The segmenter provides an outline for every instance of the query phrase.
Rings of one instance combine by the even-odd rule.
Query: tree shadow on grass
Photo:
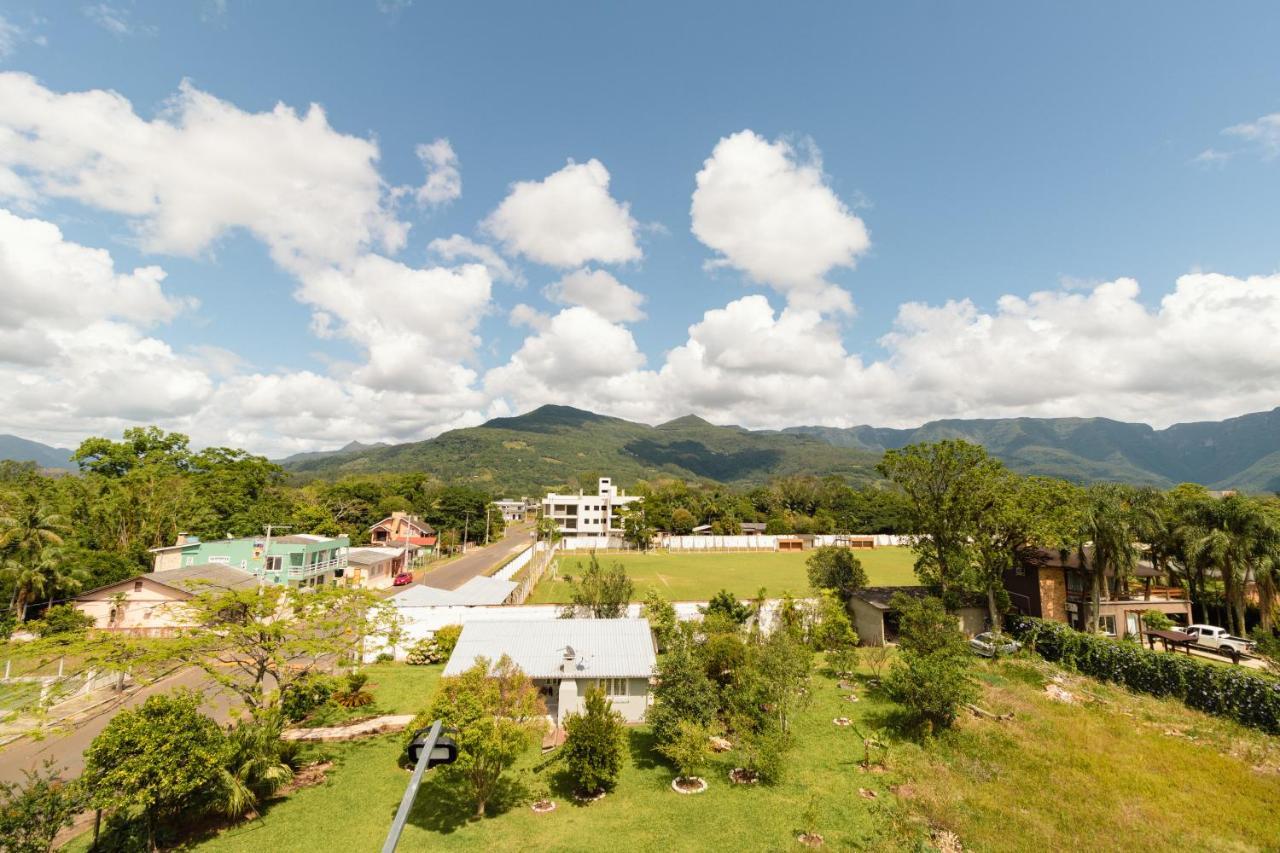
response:
[[[649,770],[661,766],[668,766],[665,761],[659,761],[659,754],[656,750],[656,738],[652,732],[647,729],[632,728],[627,731],[628,745],[633,763],[638,769]]]
[[[455,772],[432,772],[423,780],[407,822],[422,829],[443,834],[450,834],[472,821],[500,816],[528,799],[528,789],[520,778],[513,775],[503,776],[495,793],[487,803],[484,818],[477,818],[475,803],[464,780]],[[388,814],[388,826],[395,813],[393,808]]]

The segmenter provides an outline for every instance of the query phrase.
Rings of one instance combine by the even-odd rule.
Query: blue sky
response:
[[[109,252],[116,274],[159,265],[166,300],[199,300],[164,314],[77,316],[76,323],[128,323],[137,333],[118,355],[157,340],[172,351],[126,377],[102,368],[93,381],[143,389],[119,407],[56,393],[75,352],[55,364],[12,367],[26,393],[10,400],[0,430],[57,441],[152,421],[191,432],[202,442],[238,441],[270,453],[372,439],[404,440],[555,401],[655,422],[687,410],[746,425],[915,423],[937,416],[1100,415],[1159,423],[1231,415],[1280,404],[1275,348],[1280,329],[1279,159],[1280,67],[1272,42],[1280,12],[1274,4],[809,4],[552,4],[324,3],[121,3],[1,5],[0,71],[32,75],[44,93],[118,92],[141,123],[171,121],[181,81],[243,115],[321,105],[329,134],[372,141],[382,189],[420,186],[425,174],[415,146],[447,138],[462,192],[432,204],[385,197],[374,205],[409,229],[402,246],[362,242],[350,256],[324,259],[345,270],[371,252],[414,270],[457,265],[427,251],[429,241],[457,234],[501,252],[524,282],[498,280],[441,315],[470,328],[472,341],[439,345],[439,330],[368,326],[299,287],[317,273],[278,262],[270,238],[223,209],[213,237],[194,246],[137,237],[163,209],[132,213],[90,191],[57,189],[56,132],[33,135],[34,152],[10,164],[29,189],[0,203],[21,219],[56,224],[64,242]],[[700,239],[690,225],[695,180],[720,142],[748,131],[761,158],[773,151],[796,170],[799,190],[783,219],[805,221],[809,202],[840,206],[813,228],[859,221],[870,238],[810,277],[851,297],[853,312],[776,273],[790,258],[811,256],[806,233],[776,259],[745,256],[773,211],[767,204],[712,227],[720,241]],[[571,161],[603,165],[611,201],[628,212],[637,252],[621,260],[588,253],[577,263],[544,264],[483,225],[519,181],[543,182]],[[554,303],[542,291],[576,269],[603,270],[643,297],[643,318],[611,316],[592,299]],[[440,386],[359,368],[378,359],[369,342],[399,335],[413,368],[442,374],[451,363],[470,372]],[[162,169],[184,188],[210,169],[195,146]],[[168,363],[191,393],[138,399]],[[448,286],[400,291],[415,304],[455,298]],[[0,127],[30,134],[25,107],[0,117]],[[129,130],[104,118],[97,139],[128,138]],[[338,333],[318,336],[312,317],[327,311]],[[922,320],[901,313],[910,302],[931,306]],[[165,184],[134,163],[138,182]],[[36,329],[32,317],[14,317],[13,328]],[[739,311],[706,317],[755,294]],[[509,316],[517,304],[529,307],[523,324]]]

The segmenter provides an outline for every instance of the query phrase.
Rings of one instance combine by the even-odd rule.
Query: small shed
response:
[[[804,543],[801,538],[792,536],[780,536],[776,539],[778,551],[800,551],[804,550]]]
[[[916,598],[925,598],[930,592],[922,586],[879,586],[864,588],[853,594],[850,603],[855,628],[861,645],[882,645],[896,642],[898,638],[898,613],[890,604],[893,597],[900,593]],[[985,608],[977,605],[965,605],[956,611],[960,629],[967,636],[972,636],[986,629],[987,613]]]

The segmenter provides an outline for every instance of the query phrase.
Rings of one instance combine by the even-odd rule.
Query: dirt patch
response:
[[[1068,704],[1077,704],[1082,700],[1073,693],[1060,686],[1058,683],[1051,682],[1045,686],[1044,690],[1047,695],[1054,700]]]
[[[873,790],[864,788],[859,788],[859,795],[865,799],[872,800],[879,798],[877,792]]]
[[[824,838],[821,834],[815,833],[802,833],[796,837],[800,843],[808,847],[813,848],[821,847],[824,843]]]
[[[722,737],[714,736],[709,739],[709,744],[710,748],[713,752],[720,753],[726,752],[732,749],[732,743],[727,739]]]
[[[760,780],[756,771],[744,768],[733,768],[728,774],[730,781],[736,784],[755,784]]]
[[[833,720],[833,724],[839,727],[845,727],[850,726],[852,722],[849,718],[845,717],[838,717]]]
[[[931,840],[934,847],[941,853],[963,853],[964,849],[958,836],[954,833],[947,830],[934,830],[931,834]]]
[[[889,792],[902,799],[912,799],[916,793],[915,789],[910,785],[904,784],[890,786]]]
[[[321,761],[298,768],[295,772],[292,780],[279,788],[274,796],[281,797],[286,796],[298,790],[314,786],[323,783],[327,777],[327,773],[335,764],[331,761]]]

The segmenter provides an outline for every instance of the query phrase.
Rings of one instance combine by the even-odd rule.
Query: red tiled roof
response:
[[[416,537],[408,537],[407,541],[411,544],[421,546],[434,546],[437,541],[437,536],[418,536]]]

